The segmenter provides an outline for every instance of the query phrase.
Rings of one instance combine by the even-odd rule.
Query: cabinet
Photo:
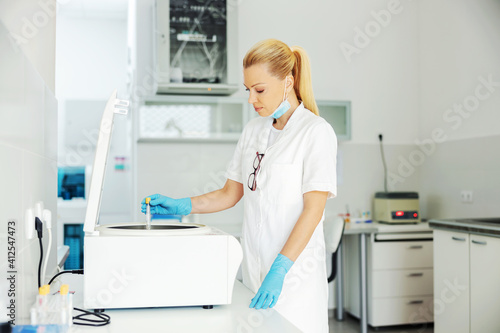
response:
[[[158,84],[157,93],[221,95],[229,95],[238,90],[238,72],[241,70],[239,66],[237,23],[238,1],[216,0],[207,2],[195,0],[156,0],[155,7],[155,28],[154,43]]]
[[[372,234],[367,245],[368,311],[368,324],[374,327],[396,325],[427,323],[433,321],[433,245],[431,232],[424,233],[402,233],[388,241],[384,234],[378,233]],[[358,241],[356,237],[349,236],[345,238],[347,286],[346,294],[346,310],[355,316],[359,317],[359,267]]]
[[[435,252],[435,301],[435,332],[469,332],[476,333],[500,331],[500,317],[497,312],[500,307],[500,262],[498,255],[500,248],[500,238],[450,231],[436,230],[434,234],[436,247],[440,250]]]
[[[317,103],[320,112],[320,116],[330,123],[334,129],[337,136],[338,141],[346,141],[351,139],[351,101],[334,101],[318,100]]]
[[[475,235],[470,235],[470,314],[471,332],[500,332],[500,318],[499,314],[500,304],[500,261],[499,257],[500,249],[500,239],[492,237]]]
[[[434,326],[435,332],[449,332],[462,333],[469,332],[470,323],[469,322],[469,235],[464,233],[449,232],[434,230],[434,240],[436,247],[434,254],[434,265],[435,269],[434,284],[435,305],[434,312]]]

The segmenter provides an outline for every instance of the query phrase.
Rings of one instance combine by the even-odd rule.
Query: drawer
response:
[[[372,248],[371,253],[373,266],[372,269],[400,269],[423,268],[433,268],[433,241],[405,241],[403,242],[372,242],[371,245]]]
[[[373,302],[369,312],[369,324],[373,326],[383,326],[424,323],[433,322],[433,296],[417,297],[386,298],[376,299],[371,302]]]
[[[433,295],[433,269],[413,269],[411,270],[380,270],[372,272],[371,289],[372,297],[397,297],[423,295]]]

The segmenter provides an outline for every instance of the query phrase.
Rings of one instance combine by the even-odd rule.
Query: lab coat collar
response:
[[[295,123],[300,122],[298,119],[302,117],[300,116],[306,111],[302,101],[297,108],[294,111],[288,120],[283,129],[283,131],[288,130],[288,128],[293,127]],[[275,118],[269,117],[268,124],[269,122],[269,126],[272,126],[274,119]]]
[[[300,123],[303,117],[305,112],[311,112],[306,110],[302,102],[294,111],[288,120],[280,134],[276,140],[275,144],[282,140],[288,135],[289,129],[294,127],[296,123]],[[262,152],[267,151],[268,145],[269,135],[274,119],[275,118],[269,117],[264,123],[264,127],[261,128],[257,145],[257,151]]]

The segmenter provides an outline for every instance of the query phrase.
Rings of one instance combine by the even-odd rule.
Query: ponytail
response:
[[[319,115],[319,110],[314,97],[312,86],[310,63],[309,58],[307,54],[303,48],[298,46],[294,46],[291,48],[295,58],[295,63],[293,69],[292,74],[295,80],[294,89],[297,96],[299,100],[303,102],[305,108],[308,109],[316,115]]]
[[[295,45],[291,49],[287,44],[275,39],[267,39],[257,43],[248,51],[243,60],[243,67],[247,68],[255,64],[259,64],[263,63],[268,64],[268,68],[271,74],[283,80],[290,72],[294,78],[294,90],[298,99],[303,102],[305,108],[319,116],[319,111],[313,93],[309,57],[303,48]]]

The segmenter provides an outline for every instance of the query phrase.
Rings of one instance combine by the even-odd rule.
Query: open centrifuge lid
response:
[[[115,90],[112,94],[107,103],[101,120],[92,173],[85,220],[84,227],[84,232],[92,232],[96,230],[96,226],[98,222],[103,186],[106,166],[111,139],[114,115],[116,113],[126,115],[129,102],[127,101],[116,99],[117,91]]]

